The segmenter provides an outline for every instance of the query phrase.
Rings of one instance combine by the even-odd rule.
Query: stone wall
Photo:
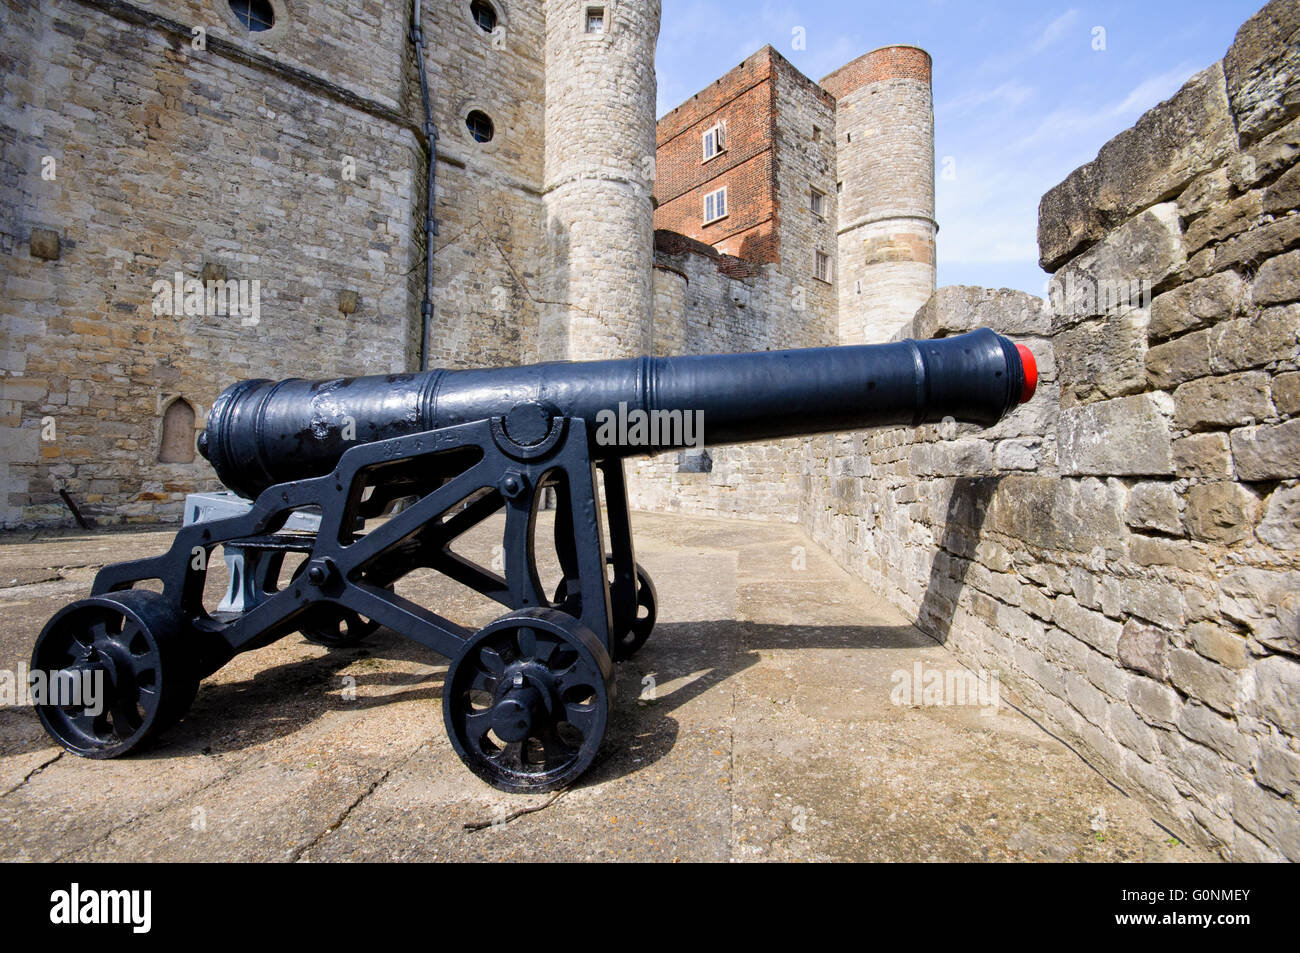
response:
[[[843,564],[872,583],[972,665],[997,671],[1025,707],[1123,789],[1145,801],[1180,836],[1240,860],[1300,859],[1300,352],[1300,178],[1300,4],[1275,1],[1244,25],[1224,61],[1200,73],[1043,198],[1039,233],[1044,265],[1055,272],[1051,304],[1018,293],[947,287],[936,293],[908,330],[919,338],[988,325],[1031,346],[1043,371],[1039,394],[990,431],[935,427],[806,442],[802,520]]]
[[[418,76],[407,32],[410,4],[275,1],[276,26],[262,33],[247,33],[223,4],[184,0],[55,0],[40,4],[3,0],[5,93],[0,101],[0,255],[4,256],[0,319],[0,516],[5,526],[72,522],[56,490],[61,486],[99,522],[176,520],[184,493],[217,486],[206,462],[161,462],[164,415],[179,397],[190,404],[198,427],[217,392],[242,378],[384,373],[415,367],[423,290],[425,164]],[[423,4],[428,69],[439,141],[431,365],[514,364],[540,352],[543,247],[544,31],[540,4],[497,2],[498,28],[489,34],[473,22],[468,3]],[[153,314],[153,282],[185,277],[259,280],[261,318],[255,326],[221,316]],[[490,142],[475,142],[464,121],[473,108],[489,114],[496,130]],[[47,243],[58,238],[58,259],[39,257]],[[649,272],[649,213],[646,209],[644,267]],[[193,46],[200,27],[206,47]]]
[[[744,352],[807,346],[809,325],[799,320],[766,320],[768,315],[790,313],[789,281],[776,272],[777,265],[755,263],[721,253],[704,244],[673,232],[656,232],[655,308],[652,353],[656,355]],[[799,486],[788,474],[797,440],[770,444],[708,448],[711,470],[693,473],[681,466],[679,452],[630,459],[626,466],[630,497],[635,507],[665,511],[765,518],[792,521],[798,516]]]
[[[218,392],[238,378],[403,370],[412,343],[410,270],[418,264],[411,247],[422,156],[416,139],[378,103],[347,102],[268,80],[266,68],[213,50],[197,51],[168,26],[96,4],[53,0],[24,13],[25,42],[6,42],[16,81],[4,84],[5,276],[0,306],[4,329],[0,406],[0,467],[5,524],[70,520],[55,489],[62,484],[89,514],[105,521],[176,517],[185,491],[216,486],[205,462],[160,463],[163,412],[179,397],[191,404],[198,425]],[[255,325],[239,316],[154,314],[156,280],[186,277],[260,281],[260,315]],[[341,291],[356,292],[357,307],[345,315],[339,303]],[[355,160],[355,180],[342,176],[344,154]],[[57,235],[57,258],[36,244]]]

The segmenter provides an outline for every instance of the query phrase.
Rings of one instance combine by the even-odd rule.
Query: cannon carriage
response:
[[[224,484],[244,500],[226,511],[188,516],[166,554],[107,566],[97,574],[91,596],[65,607],[43,628],[33,651],[32,671],[102,673],[108,701],[98,713],[84,706],[37,705],[40,720],[53,738],[76,755],[109,759],[138,749],[186,715],[200,682],[235,656],[298,632],[329,647],[354,645],[382,625],[450,659],[443,690],[443,718],[456,753],[477,776],[504,791],[544,791],[566,786],[597,757],[613,696],[613,664],[631,657],[652,633],[658,596],[650,576],[635,562],[623,458],[682,447],[686,441],[719,445],[884,426],[959,421],[989,426],[1033,394],[1037,372],[1029,351],[985,329],[939,340],[742,354],[549,364],[316,381],[241,381],[216,399],[198,446]],[[431,569],[499,603],[509,611],[473,631],[395,592],[395,584],[416,569]],[[457,538],[504,509],[504,574],[453,551]],[[563,578],[553,592],[543,592],[536,556],[537,523],[549,490],[555,497],[554,546]],[[229,590],[215,611],[202,605],[209,557],[220,545],[232,570]],[[705,429],[649,426],[634,439],[606,422],[627,410],[673,422],[691,414]],[[281,582],[289,555],[303,558],[293,577]]]

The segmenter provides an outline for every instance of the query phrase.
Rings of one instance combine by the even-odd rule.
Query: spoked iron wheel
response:
[[[505,791],[536,792],[558,789],[581,775],[596,757],[606,726],[613,665],[596,636],[576,619],[554,609],[530,608],[501,617],[472,636],[449,669],[444,687],[444,720],[455,751],[470,769],[491,785]]]
[[[633,656],[647,641],[656,623],[657,592],[647,571],[639,563],[635,564],[637,588],[637,615],[629,630],[616,634],[613,647],[613,659],[617,662],[625,661]],[[567,600],[567,589],[566,580],[562,580],[557,587],[552,601],[562,605]],[[609,555],[606,560],[608,565],[613,563],[613,556]]]
[[[36,641],[31,663],[32,673],[44,673],[45,696],[35,698],[37,714],[49,735],[74,754],[97,759],[113,758],[134,750],[183,717],[193,701],[199,681],[192,646],[185,641],[185,626],[160,594],[145,590],[128,590],[74,602],[51,618]]]
[[[355,646],[381,628],[378,622],[361,616],[353,610],[330,604],[323,604],[310,608],[303,616],[303,623],[298,631],[310,642],[327,647],[336,648]],[[296,580],[307,566],[309,560],[304,560],[294,571],[292,579]]]

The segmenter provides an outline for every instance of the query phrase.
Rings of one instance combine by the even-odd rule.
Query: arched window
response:
[[[162,434],[158,459],[162,463],[192,463],[195,455],[195,425],[196,415],[192,406],[183,398],[177,398],[168,405],[163,415]]]

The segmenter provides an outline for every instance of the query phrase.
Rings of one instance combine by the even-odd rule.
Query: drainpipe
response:
[[[419,369],[423,371],[428,369],[429,336],[433,313],[433,268],[434,240],[438,233],[435,217],[435,176],[437,132],[434,122],[424,55],[424,40],[421,22],[421,0],[414,0],[410,39],[414,47],[418,66],[424,117],[423,129],[427,139],[429,150],[426,187],[426,203],[424,224],[425,236],[425,291],[421,309],[421,325],[419,355]]]

